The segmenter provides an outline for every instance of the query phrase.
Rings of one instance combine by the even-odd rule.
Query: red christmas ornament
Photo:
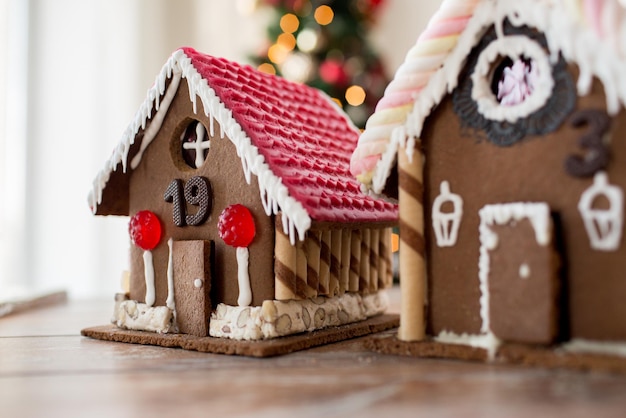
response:
[[[130,219],[129,226],[129,234],[133,243],[144,250],[151,250],[157,246],[161,238],[161,224],[156,214],[148,210],[143,210],[138,212]]]
[[[240,204],[234,204],[225,208],[219,216],[218,225],[219,234],[226,244],[233,247],[248,247],[252,241],[256,233],[254,221],[251,213],[248,208]]]
[[[342,63],[334,60],[326,60],[320,64],[319,71],[320,78],[325,82],[332,85],[338,84],[342,85],[347,83],[348,78],[344,69]]]

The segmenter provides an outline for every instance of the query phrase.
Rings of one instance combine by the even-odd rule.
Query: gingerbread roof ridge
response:
[[[162,120],[181,79],[186,79],[193,108],[197,113],[197,100],[200,99],[206,116],[211,116],[209,130],[214,133],[213,118],[220,124],[222,136],[226,135],[236,147],[247,182],[250,183],[252,173],[257,177],[262,201],[267,214],[281,215],[285,231],[294,242],[296,234],[301,240],[313,221],[342,222],[388,221],[397,220],[397,208],[395,204],[361,194],[359,185],[348,172],[348,163],[358,137],[358,130],[330,98],[318,90],[273,76],[260,73],[250,67],[200,53],[190,48],[181,48],[173,53],[161,70],[156,80],[105,166],[94,180],[89,202],[94,214],[102,201],[103,191],[112,173],[121,163],[124,174],[138,165],[143,153],[160,128]],[[139,147],[139,151],[129,163],[128,158],[131,147]],[[143,129],[144,133],[140,143],[135,143],[137,134]]]
[[[552,54],[549,58],[554,61],[560,54],[568,61],[578,63],[580,71],[577,83],[578,95],[588,94],[594,76],[600,79],[605,87],[608,113],[615,114],[626,104],[626,79],[621,76],[620,68],[626,68],[626,31],[619,28],[626,23],[626,12],[618,0],[606,0],[591,6],[589,0],[455,0],[444,0],[413,47],[408,51],[404,63],[400,66],[373,114],[368,120],[351,161],[351,172],[365,187],[377,194],[382,191],[394,165],[398,149],[404,147],[410,159],[426,118],[447,93],[451,93],[457,85],[458,75],[463,68],[465,60],[484,32],[493,24],[502,35],[502,23],[506,17],[512,24],[534,26],[545,34]],[[605,26],[610,21],[615,34]]]

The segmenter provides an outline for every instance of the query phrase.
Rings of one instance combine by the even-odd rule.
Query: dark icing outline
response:
[[[485,48],[498,37],[495,30],[492,26],[474,48],[470,54],[464,69],[459,76],[459,83],[457,87],[452,93],[453,108],[460,120],[463,128],[471,128],[478,131],[483,131],[489,141],[498,146],[510,146],[522,140],[527,135],[542,135],[555,131],[573,110],[577,99],[575,85],[567,69],[567,65],[564,59],[560,55],[558,62],[552,65],[552,75],[554,82],[553,91],[544,106],[527,116],[519,119],[513,123],[506,121],[496,121],[488,119],[479,112],[477,104],[471,97],[473,86],[471,76],[480,55]],[[547,41],[542,34],[526,26],[516,28],[505,21],[503,29],[505,35],[524,35],[534,40],[548,52]]]

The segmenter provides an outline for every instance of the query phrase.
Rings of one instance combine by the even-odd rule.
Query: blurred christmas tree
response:
[[[291,80],[304,83],[324,91],[341,105],[356,125],[363,128],[367,119],[372,113],[388,82],[380,59],[368,41],[367,32],[375,21],[384,0],[258,0],[262,6],[273,8],[272,18],[267,30],[269,45],[262,53],[251,58],[261,71],[279,75]]]

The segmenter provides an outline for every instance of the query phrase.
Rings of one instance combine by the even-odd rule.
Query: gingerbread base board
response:
[[[398,339],[395,331],[388,331],[365,339],[364,344],[367,349],[380,353],[425,358],[452,359],[468,361],[491,362],[497,364],[512,364],[533,367],[558,368],[626,374],[626,357],[589,353],[571,352],[552,347],[529,346],[520,344],[506,343],[499,347],[494,359],[490,361],[486,349],[454,344],[446,344],[427,339],[420,342],[406,342]]]
[[[293,352],[380,332],[399,327],[399,315],[384,314],[356,323],[335,327],[268,340],[254,341],[241,341],[222,338],[206,337],[199,337],[183,334],[163,334],[141,331],[124,330],[112,325],[99,326],[82,329],[81,334],[87,337],[107,341],[160,346],[171,348],[179,348],[209,353],[258,357],[269,357],[287,354]]]

